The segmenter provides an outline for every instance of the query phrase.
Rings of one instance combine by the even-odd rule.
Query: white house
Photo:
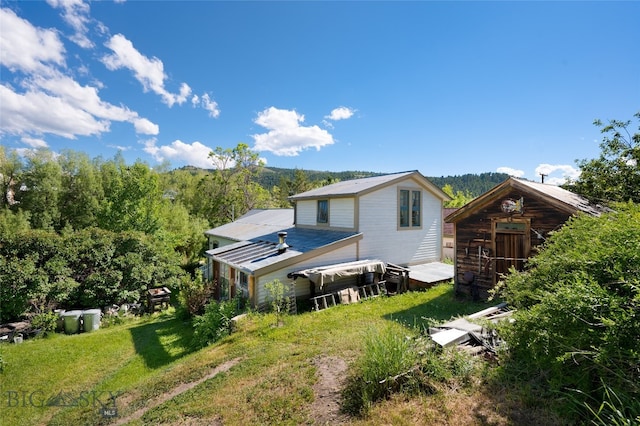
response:
[[[294,204],[294,209],[265,210],[250,212],[233,223],[207,231],[211,247],[206,253],[212,266],[212,276],[219,284],[219,298],[225,298],[241,292],[248,298],[253,306],[259,306],[268,300],[265,284],[276,279],[286,283],[294,283],[296,297],[309,297],[317,291],[326,291],[308,280],[291,281],[289,277],[297,271],[339,263],[368,260],[385,262],[409,267],[442,260],[442,203],[450,198],[416,170],[340,182],[295,195],[289,198]],[[293,220],[289,223],[286,214],[291,214]]]

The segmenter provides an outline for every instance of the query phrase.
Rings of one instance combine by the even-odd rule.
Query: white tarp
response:
[[[385,263],[379,260],[363,260],[351,262],[329,265],[307,269],[290,274],[294,279],[298,277],[303,277],[307,278],[314,283],[321,289],[324,287],[324,283],[334,282],[341,278],[373,272],[381,274],[385,274],[386,268]]]

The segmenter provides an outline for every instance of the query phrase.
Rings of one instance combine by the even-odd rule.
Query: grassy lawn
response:
[[[249,314],[239,325],[238,331],[212,346],[196,351],[190,350],[191,326],[169,314],[153,316],[75,336],[56,335],[40,340],[25,341],[22,345],[0,345],[6,365],[0,376],[2,383],[2,425],[59,424],[114,424],[139,410],[147,408],[143,415],[133,418],[129,424],[173,424],[177,423],[241,425],[254,424],[313,424],[313,413],[308,409],[314,398],[313,386],[317,379],[314,359],[320,356],[340,357],[350,364],[357,358],[362,349],[364,335],[374,329],[392,327],[400,333],[412,334],[428,323],[428,319],[443,320],[477,311],[491,305],[459,301],[453,295],[451,285],[446,284],[421,292],[412,292],[285,318],[283,326],[275,326],[276,318],[271,315]],[[451,413],[457,409],[442,402],[441,395],[430,399],[424,396],[381,403],[370,418],[353,420],[351,424],[411,424],[411,416],[429,417],[452,424]],[[153,401],[205,376],[215,368],[231,360],[239,361],[233,367],[155,406]],[[459,404],[481,401],[491,395],[461,393]],[[107,418],[100,414],[101,406],[117,407],[117,418]],[[57,396],[69,406],[46,406],[46,399]],[[115,396],[115,405],[108,398]]]

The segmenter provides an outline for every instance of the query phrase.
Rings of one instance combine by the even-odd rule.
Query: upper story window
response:
[[[323,224],[327,224],[328,223],[329,213],[329,201],[327,200],[318,200],[317,203],[317,223]]]
[[[398,215],[399,213],[399,228],[417,228],[421,227],[421,192],[417,190],[400,189],[398,202],[399,208]]]

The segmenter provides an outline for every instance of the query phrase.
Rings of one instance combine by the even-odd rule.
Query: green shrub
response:
[[[501,327],[500,333],[506,341],[509,350],[504,359],[505,370],[515,372],[528,380],[542,380],[547,391],[573,394],[578,407],[607,400],[607,389],[621,400],[632,399],[640,394],[640,287],[640,205],[626,204],[616,206],[617,211],[598,218],[584,215],[571,220],[548,240],[540,253],[530,261],[528,270],[522,273],[512,273],[503,284],[502,293],[510,304],[519,309],[514,316],[516,322]],[[591,416],[582,409],[582,415]],[[636,417],[640,412],[630,413]]]
[[[232,325],[231,320],[237,313],[237,307],[239,303],[237,299],[219,302],[213,301],[206,305],[204,314],[195,317],[193,321],[194,326],[193,345],[196,348],[201,348],[213,343],[230,334]]]
[[[59,318],[59,316],[57,313],[49,311],[50,312],[45,312],[39,313],[33,316],[31,320],[31,325],[33,329],[37,329],[41,330],[45,334],[55,332]]]
[[[196,271],[196,277],[193,279],[187,275],[182,278],[178,298],[178,309],[179,316],[186,319],[194,316],[203,314],[211,293],[211,286],[203,281],[201,271]]]
[[[279,325],[283,315],[288,314],[292,306],[292,302],[288,295],[290,291],[289,286],[283,283],[280,280],[276,279],[265,284],[265,288],[269,296],[271,310],[276,314],[276,324]]]

